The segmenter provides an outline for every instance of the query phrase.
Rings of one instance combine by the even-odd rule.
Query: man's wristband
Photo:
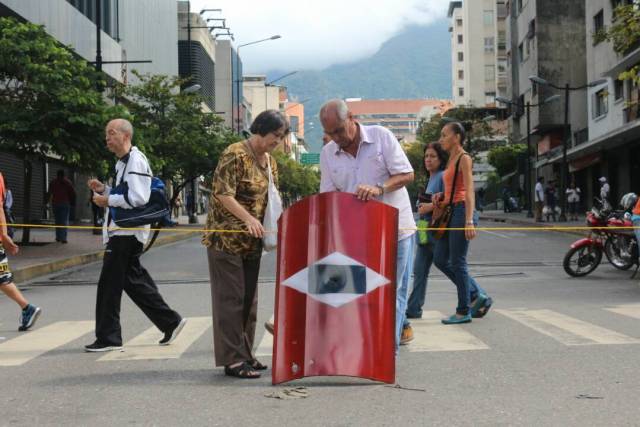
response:
[[[474,225],[476,224],[472,221],[468,221],[467,220],[466,225]]]

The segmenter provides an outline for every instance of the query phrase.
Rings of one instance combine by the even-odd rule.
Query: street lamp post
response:
[[[239,45],[236,50],[236,72],[238,73],[238,77],[235,82],[236,84],[236,96],[238,105],[237,112],[237,121],[236,130],[239,135],[241,131],[240,126],[240,107],[242,103],[242,99],[240,97],[240,83],[243,79],[240,73],[240,63],[239,65],[240,57],[240,48],[251,45],[261,43],[267,41],[279,39],[282,37],[279,35],[275,35],[268,38],[263,39]]]
[[[560,191],[561,203],[561,213],[558,221],[567,222],[566,211],[566,202],[567,204],[566,194],[568,173],[567,150],[567,146],[569,145],[570,135],[569,112],[569,97],[570,91],[580,90],[597,86],[607,83],[607,79],[602,79],[577,87],[571,87],[569,83],[566,83],[565,86],[558,86],[538,76],[529,76],[529,80],[534,83],[544,86],[548,86],[558,90],[564,90],[565,99],[564,112],[563,135],[563,149],[561,172],[561,187]]]
[[[531,148],[531,126],[530,113],[531,107],[538,107],[549,103],[555,101],[560,98],[559,95],[554,95],[537,104],[532,104],[528,100],[524,106],[517,101],[511,100],[501,97],[496,97],[496,101],[513,106],[514,105],[520,108],[524,107],[526,110],[527,144],[525,171],[525,185],[527,193],[527,217],[532,219],[534,215],[532,211],[533,203],[531,176],[531,160],[530,156]]]
[[[268,87],[274,86],[274,82],[275,83],[288,77],[297,73],[299,71],[292,71],[273,80],[265,83],[265,110],[268,109],[267,101],[268,95]]]

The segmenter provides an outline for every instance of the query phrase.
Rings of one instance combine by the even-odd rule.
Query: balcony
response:
[[[640,117],[640,104],[636,102],[635,104],[629,106],[623,110],[624,119],[624,123],[626,124],[634,121],[639,119]]]
[[[574,146],[577,146],[585,143],[589,141],[589,128],[585,128],[574,133]]]

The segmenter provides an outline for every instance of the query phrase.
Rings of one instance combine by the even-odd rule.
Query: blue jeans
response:
[[[411,271],[411,263],[413,260],[413,251],[414,235],[398,241],[397,256],[396,287],[396,351],[398,350],[401,335],[406,315],[407,302],[409,285],[409,279]]]
[[[417,246],[413,270],[413,288],[409,296],[406,313],[409,316],[419,318],[422,314],[422,308],[425,303],[429,272],[434,258],[435,240],[432,233],[428,233],[429,239],[427,244]],[[404,327],[410,323],[405,318]]]
[[[59,226],[62,225],[69,226],[70,205],[66,204],[56,204],[58,205],[53,205],[53,209],[55,221],[55,225]],[[56,237],[56,241],[67,241],[67,228],[56,228],[55,231]]]
[[[470,301],[476,299],[479,293],[486,294],[486,293],[473,278],[469,276],[467,262],[466,258],[469,246],[469,242],[465,236],[464,231],[447,231],[444,236],[440,239],[435,247],[434,256],[434,264],[456,285],[458,298],[458,304],[456,309],[456,313],[466,315],[469,311]],[[465,226],[465,207],[463,202],[454,206],[449,227],[454,228],[461,228]],[[477,223],[477,213],[474,213],[474,223]]]
[[[634,231],[636,237],[638,248],[638,252],[640,255],[640,228],[635,228]],[[633,222],[633,226],[636,227],[640,227],[640,220],[634,220]]]

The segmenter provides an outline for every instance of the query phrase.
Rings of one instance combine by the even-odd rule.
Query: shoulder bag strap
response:
[[[456,163],[454,175],[453,183],[450,195],[449,204],[448,204],[450,207],[453,201],[457,180],[459,169],[459,167],[462,156],[466,155],[468,153],[462,153],[459,157]]]

